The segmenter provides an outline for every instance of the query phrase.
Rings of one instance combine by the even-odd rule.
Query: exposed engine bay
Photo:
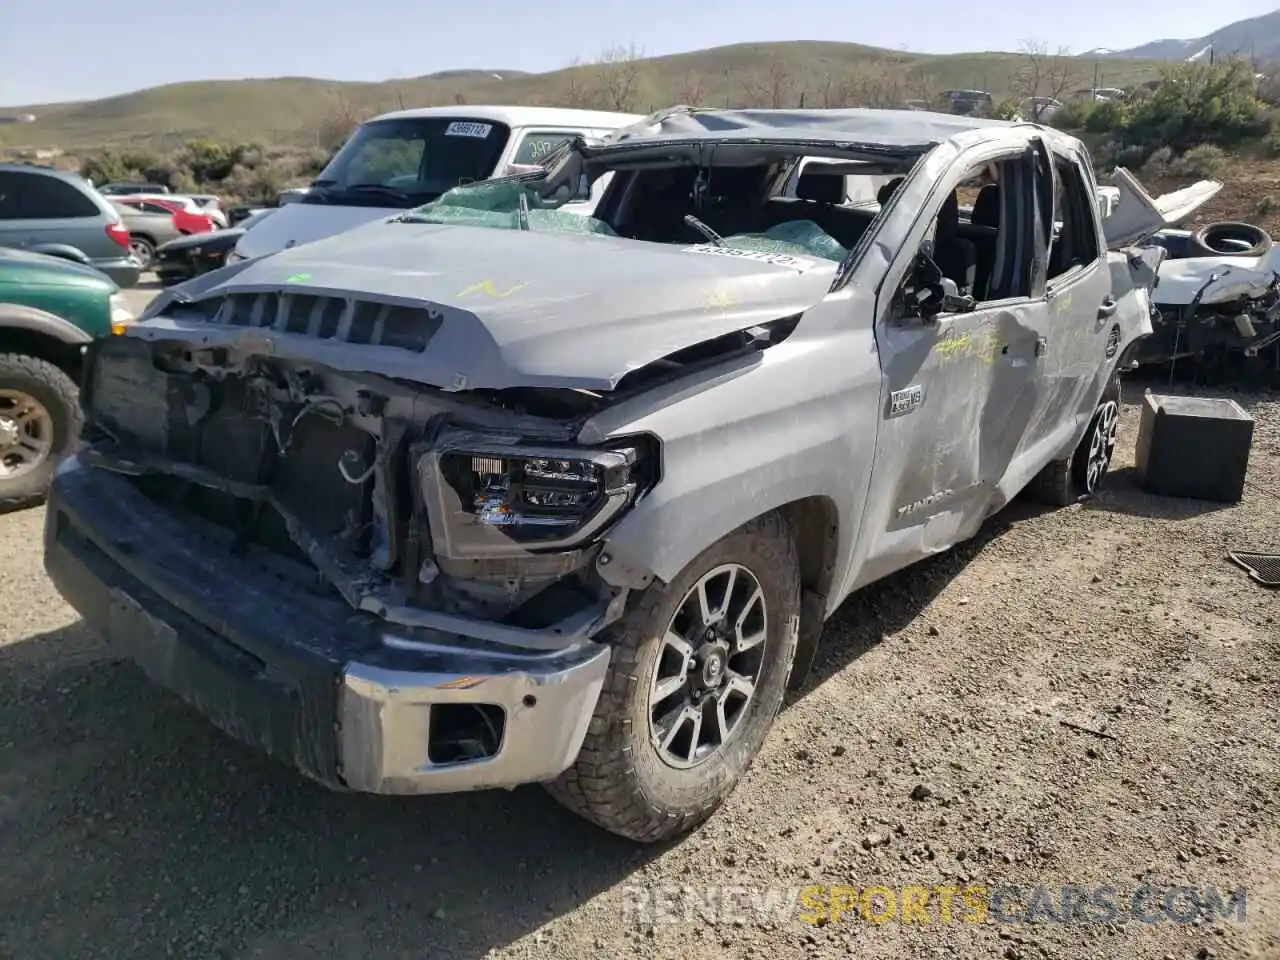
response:
[[[191,349],[190,345],[116,337],[97,346],[86,394],[85,462],[134,477],[139,489],[169,510],[232,530],[237,550],[264,549],[295,564],[298,577],[316,572],[353,607],[408,626],[441,626],[432,614],[457,614],[535,631],[608,604],[613,597],[590,573],[595,536],[648,489],[656,477],[657,459],[646,438],[597,450],[574,445],[574,435],[596,405],[588,394],[543,395],[545,411],[529,412],[530,398],[451,394],[372,375],[345,374],[280,358],[247,355],[237,361],[226,348]]]
[[[1166,231],[1147,242],[1165,247],[1167,255],[1154,296],[1154,335],[1141,344],[1137,358],[1140,363],[1175,363],[1184,359],[1195,359],[1197,376],[1223,380],[1245,376],[1266,383],[1280,383],[1280,253],[1268,232],[1248,223],[1215,223],[1195,231]]]

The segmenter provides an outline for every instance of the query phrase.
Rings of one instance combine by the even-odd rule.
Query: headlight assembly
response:
[[[122,335],[131,324],[135,323],[135,315],[129,307],[124,295],[120,293],[110,295],[109,301],[110,327],[112,335]]]
[[[436,554],[455,559],[510,556],[531,552],[567,551],[589,545],[646,489],[650,472],[643,443],[622,443],[607,449],[533,446],[475,434],[464,434],[442,439],[418,456],[417,469]]]

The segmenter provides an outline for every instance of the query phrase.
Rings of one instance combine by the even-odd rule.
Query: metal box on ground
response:
[[[1253,418],[1237,403],[1231,399],[1157,395],[1149,392],[1144,396],[1136,452],[1136,473],[1143,489],[1151,494],[1224,502],[1239,502],[1243,496],[1254,425]]]

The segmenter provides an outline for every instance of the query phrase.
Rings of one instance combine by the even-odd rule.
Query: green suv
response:
[[[92,340],[122,331],[134,319],[114,281],[89,266],[56,257],[0,247],[0,512],[41,499],[59,459],[75,445],[82,422],[77,389],[83,347]]]

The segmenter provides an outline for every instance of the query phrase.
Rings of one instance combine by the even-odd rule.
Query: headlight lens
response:
[[[436,553],[455,558],[510,555],[533,551],[562,551],[584,546],[596,539],[645,488],[640,446],[627,444],[604,450],[585,450],[581,448],[538,448],[485,442],[473,436],[456,444],[444,443],[423,454],[417,463]]]
[[[110,327],[112,335],[122,335],[127,328],[135,322],[135,316],[122,293],[115,293],[109,299],[110,321]]]

